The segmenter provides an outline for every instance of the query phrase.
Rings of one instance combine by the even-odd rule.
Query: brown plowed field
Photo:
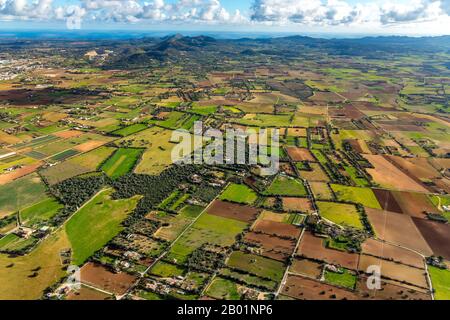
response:
[[[433,251],[436,256],[441,256],[450,261],[450,224],[444,224],[428,220],[423,219],[413,218],[414,222],[425,239]]]
[[[403,213],[407,214],[413,217],[425,218],[426,214],[423,212],[433,212],[437,213],[438,211],[432,204],[428,198],[427,195],[420,193],[405,192],[401,192],[393,191],[392,193],[395,199],[401,208]]]
[[[371,155],[366,154],[362,155],[374,166],[374,169],[367,169],[367,172],[373,177],[374,181],[384,187],[391,188],[395,190],[413,191],[420,192],[427,192],[426,188],[419,184],[410,177],[404,173],[394,165],[381,155]]]
[[[414,290],[410,288],[402,286],[401,285],[392,283],[392,281],[381,281],[381,290],[372,290],[368,289],[367,284],[367,277],[363,276],[357,281],[356,289],[361,297],[366,300],[427,300],[431,300],[431,296],[426,293]]]
[[[270,235],[259,233],[250,232],[245,235],[244,240],[246,242],[260,247],[264,250],[261,255],[277,260],[284,261],[291,255],[294,249],[296,244],[295,240],[285,239]]]
[[[385,260],[370,256],[361,255],[360,262],[358,268],[361,272],[366,272],[369,266],[379,266],[381,270],[381,276],[386,278],[391,279],[410,284],[423,288],[428,288],[428,286],[424,270]]]
[[[288,275],[286,283],[282,290],[282,294],[296,299],[305,300],[326,300],[333,299],[340,300],[345,299],[350,300],[354,300],[358,299],[355,293],[323,283],[317,281],[294,275]]]
[[[107,294],[91,288],[84,286],[82,286],[80,290],[76,291],[72,291],[66,296],[66,300],[96,300],[94,301],[101,300],[108,300],[113,298],[111,296]]]
[[[297,251],[297,254],[313,259],[318,260],[325,261],[331,264],[338,265],[350,269],[356,270],[358,265],[358,261],[359,255],[341,251],[326,248],[323,244],[324,239],[322,238],[316,237],[309,232],[305,232],[303,236],[300,244]]]
[[[300,258],[296,258],[292,263],[292,264],[289,270],[291,272],[305,275],[309,277],[319,279],[322,273],[322,264],[321,264],[317,262],[306,259]]]
[[[307,198],[285,197],[282,198],[283,209],[287,211],[303,212],[308,213],[312,213],[314,210],[310,200]]]
[[[293,147],[286,147],[286,150],[290,158],[294,161],[316,161],[315,159],[311,154],[309,150],[305,148]]]
[[[419,268],[424,269],[424,259],[418,254],[406,249],[376,240],[368,238],[362,245],[362,252],[366,254],[405,264]]]
[[[372,189],[378,201],[383,209],[388,211],[400,213],[403,213],[400,206],[399,205],[395,199],[393,195],[389,190],[377,189]]]
[[[104,267],[100,265],[89,262],[82,267],[80,271],[81,275],[81,282],[104,290],[116,294],[121,295],[125,293],[128,289],[138,278],[134,276],[124,272],[118,273],[114,273],[110,271]]]
[[[219,200],[215,200],[209,207],[206,211],[210,214],[233,219],[245,222],[251,222],[255,220],[260,211],[259,209],[252,207],[224,201]]]
[[[265,233],[267,234],[279,236],[281,237],[298,238],[300,234],[301,229],[293,225],[285,223],[265,220],[258,220],[253,227],[252,231]]]
[[[411,217],[407,215],[377,209],[365,208],[365,210],[371,223],[374,228],[376,236],[380,239],[415,250],[427,256],[432,255],[432,251],[427,243],[414,223]]]

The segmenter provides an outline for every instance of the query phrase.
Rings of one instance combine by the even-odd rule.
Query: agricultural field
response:
[[[107,175],[113,179],[117,178],[131,171],[139,160],[142,153],[144,149],[126,148],[119,148],[114,152],[112,156],[105,161],[101,167],[101,170],[105,172]]]
[[[220,199],[239,203],[248,204],[253,204],[257,198],[257,194],[251,189],[245,185],[231,184],[224,190],[224,192],[220,195]]]
[[[358,211],[354,205],[342,203],[328,202],[322,201],[318,201],[317,204],[321,216],[335,223],[343,226],[347,226],[359,229],[363,228]]]
[[[163,37],[146,34],[145,39],[121,37],[85,41],[81,33],[76,40],[58,39],[0,39],[0,299],[105,300],[165,300],[348,299],[449,300],[450,246],[450,131],[448,41],[442,37],[416,38],[398,37],[388,38],[318,39],[314,37],[281,37],[262,41],[249,37],[234,39],[179,35]],[[66,287],[67,266],[80,266],[82,287],[78,292]],[[366,287],[369,266],[381,266],[381,291]],[[181,150],[185,151],[183,161],[175,161]],[[276,155],[280,163],[265,163]],[[273,173],[263,169],[275,164]]]

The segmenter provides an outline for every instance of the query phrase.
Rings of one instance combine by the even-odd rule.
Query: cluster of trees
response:
[[[207,182],[203,182],[196,186],[195,190],[192,197],[200,201],[207,203],[211,202],[220,192],[221,188],[210,186]]]
[[[211,245],[204,245],[194,251],[193,251],[188,260],[187,263],[188,268],[202,271],[207,272],[213,272],[225,266],[226,252],[223,248],[219,247],[215,248],[211,248]]]
[[[130,225],[139,220],[154,208],[185,180],[190,176],[198,172],[200,167],[193,165],[175,165],[165,170],[159,175],[148,175],[131,173],[123,176],[118,179],[111,182],[116,191],[113,195],[113,199],[126,199],[138,195],[142,195],[143,197],[139,202],[132,215],[125,221],[125,225]]]
[[[70,178],[50,187],[50,192],[65,206],[52,220],[53,224],[57,225],[64,221],[69,215],[77,210],[82,205],[91,198],[105,185],[109,183],[110,179],[103,173],[91,174]]]

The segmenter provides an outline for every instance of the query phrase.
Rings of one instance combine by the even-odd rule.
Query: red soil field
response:
[[[128,289],[137,279],[137,277],[123,272],[119,273],[114,273],[110,271],[104,267],[100,265],[89,262],[82,267],[80,271],[81,275],[81,281],[87,284],[104,290],[115,294],[120,295],[124,294]]]
[[[42,162],[38,162],[36,163],[31,165],[25,166],[12,172],[0,175],[0,185],[3,185],[15,180],[24,176],[32,173],[36,171],[43,163]]]
[[[260,211],[260,210],[253,207],[238,204],[219,200],[215,200],[209,207],[207,211],[210,214],[220,216],[237,220],[245,222],[251,222],[255,220]]]
[[[362,252],[365,254],[374,256],[386,259],[419,268],[424,269],[424,259],[418,254],[412,251],[393,245],[369,238],[362,245]]]
[[[293,147],[286,147],[286,150],[290,158],[294,161],[312,161],[312,162],[316,161],[314,157],[311,154],[309,150],[305,148]]]
[[[374,228],[377,238],[384,240],[393,244],[400,245],[414,250],[428,256],[432,254],[432,250],[424,239],[410,216],[403,214],[380,210],[377,209],[365,208],[366,213],[368,216],[369,220]]]
[[[309,232],[305,232],[303,236],[300,244],[297,251],[297,254],[305,257],[317,260],[325,261],[330,264],[339,265],[346,268],[356,270],[358,265],[359,255],[327,248],[323,245],[324,239],[322,238],[316,237]]]
[[[450,260],[450,225],[423,219],[413,218],[413,220],[416,225],[436,256],[442,256],[448,260]]]
[[[323,283],[317,281],[294,275],[288,275],[286,283],[282,290],[282,294],[296,299],[305,300],[327,300],[332,299],[341,300],[345,299],[350,300],[357,300],[358,298],[356,294],[352,292]]]
[[[260,232],[272,235],[281,236],[279,237],[297,238],[300,236],[301,229],[293,225],[287,224],[285,223],[266,220],[258,220],[253,227],[252,230],[256,232]]]
[[[245,235],[244,240],[247,243],[261,247],[263,251],[262,251],[261,255],[277,260],[284,261],[291,255],[294,249],[296,244],[295,240],[287,239],[283,239],[275,236],[259,233],[250,232]]]

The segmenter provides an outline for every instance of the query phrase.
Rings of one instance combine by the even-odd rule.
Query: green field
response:
[[[361,204],[366,207],[377,209],[382,209],[375,195],[371,189],[367,188],[353,187],[335,184],[331,184],[331,188],[335,193],[338,200],[341,201],[357,203]]]
[[[176,265],[170,264],[163,261],[159,261],[151,268],[150,273],[157,276],[162,277],[174,277],[183,275],[185,273],[184,269]]]
[[[225,268],[221,269],[220,274],[228,278],[236,279],[239,282],[243,282],[248,285],[251,286],[263,287],[270,291],[275,290],[277,286],[277,282],[271,280],[263,279],[259,277],[247,273],[243,273],[232,270],[228,268]]]
[[[123,229],[121,223],[134,208],[137,204],[138,198],[118,200],[111,200],[110,195],[114,192],[112,188],[103,190],[88,202],[66,222],[65,229],[73,250],[73,263],[80,265],[95,252],[101,248]]]
[[[355,206],[350,204],[336,203],[332,202],[318,201],[316,203],[319,209],[320,215],[324,218],[333,222],[340,225],[345,226],[353,227],[359,229],[363,229],[359,214]]]
[[[305,187],[301,181],[287,176],[282,175],[278,175],[274,180],[266,191],[265,195],[271,195],[294,196],[306,196],[307,192]]]
[[[33,245],[37,242],[37,239],[33,237],[26,238],[22,238],[14,234],[11,233],[0,239],[0,251],[10,252],[11,251],[19,251]]]
[[[342,273],[334,272],[327,270],[325,272],[324,276],[326,281],[331,284],[343,287],[350,289],[354,289],[356,284],[357,278],[354,274],[350,273],[348,270],[341,268]]]
[[[143,124],[135,124],[110,132],[113,134],[124,137],[138,132],[143,130],[147,128],[147,125]]]
[[[232,183],[226,188],[220,196],[220,199],[235,202],[247,204],[253,204],[256,200],[258,196],[255,191],[245,185]]]
[[[241,296],[238,291],[237,284],[229,280],[218,277],[213,280],[211,284],[206,291],[206,295],[216,299],[223,300],[240,300]]]
[[[280,281],[282,278],[286,267],[282,262],[267,258],[263,257],[257,255],[244,253],[240,251],[234,251],[230,256],[228,262],[228,266],[234,268],[250,273],[263,278],[268,279],[275,281]]]
[[[428,268],[435,293],[435,300],[450,300],[450,271],[441,269],[431,266],[428,267]]]
[[[144,149],[132,148],[120,148],[114,152],[114,154],[100,167],[107,175],[113,179],[115,179],[129,172],[133,169],[140,157]]]
[[[174,244],[169,252],[168,259],[175,259],[177,263],[181,263],[185,261],[188,255],[201,246],[206,243],[214,244],[222,246],[231,246],[235,241],[236,236],[240,233],[247,227],[246,223],[236,220],[203,213],[189,229]]]
[[[0,186],[0,218],[8,214],[29,206],[41,200],[46,197],[46,187],[37,174],[32,174]]]
[[[59,203],[53,198],[48,198],[27,208],[20,211],[20,215],[21,221],[24,225],[29,226],[34,226],[39,224],[44,223],[49,220],[55,215],[56,215],[59,210],[63,208],[63,205]]]

